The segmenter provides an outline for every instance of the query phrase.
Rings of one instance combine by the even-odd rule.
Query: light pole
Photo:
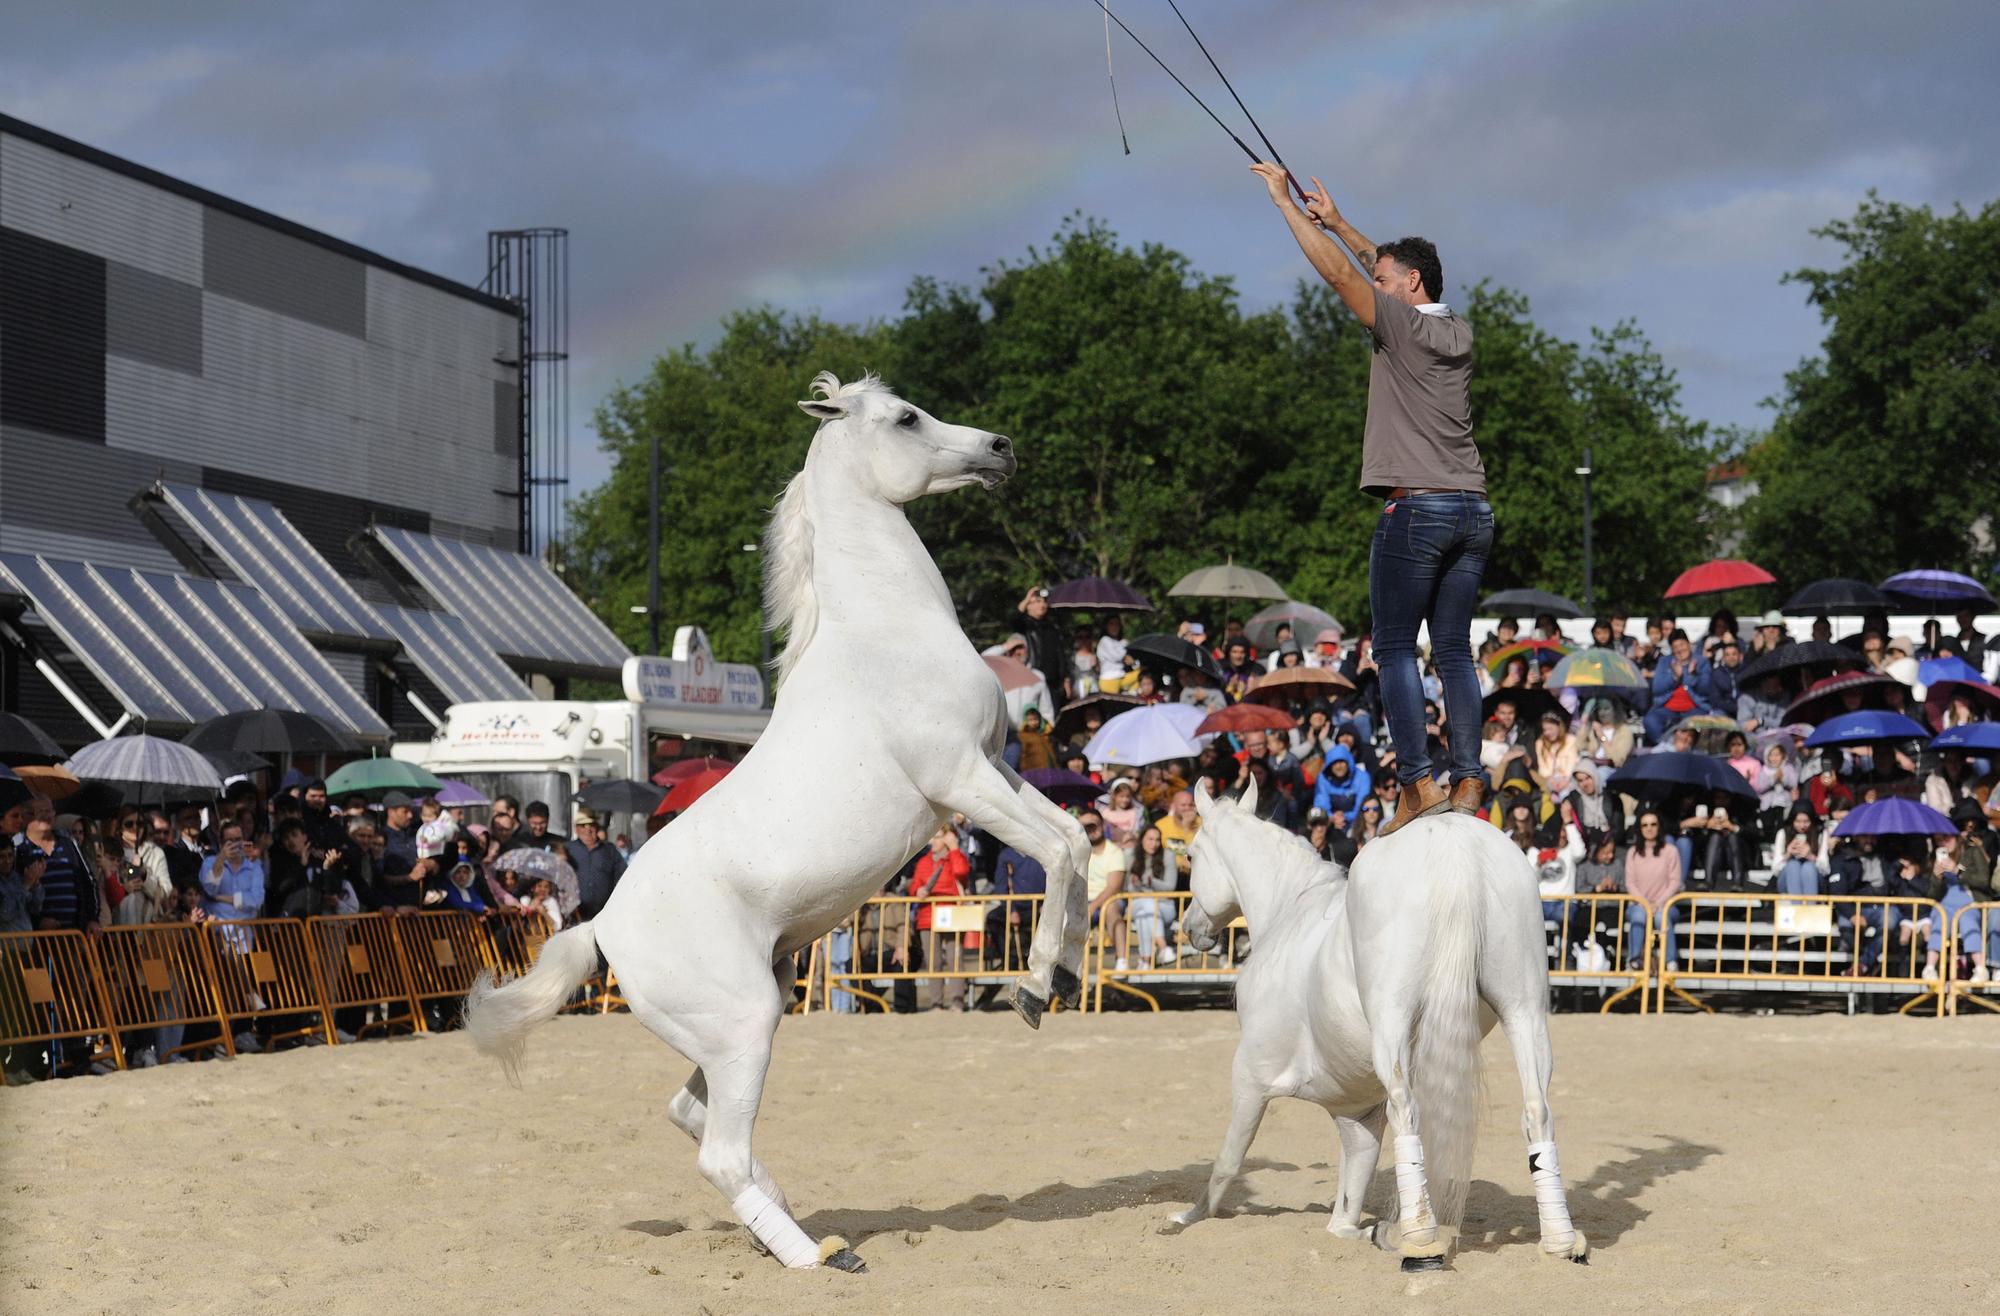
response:
[[[655,430],[651,447],[650,467],[648,620],[649,654],[656,656],[660,653],[660,578],[661,532],[660,517],[662,470],[662,453],[659,432]]]
[[[1593,471],[1591,450],[1587,447],[1583,450],[1582,464],[1575,468],[1575,474],[1581,477],[1583,482],[1583,590],[1585,612],[1594,618],[1596,613],[1594,604],[1591,481]]]

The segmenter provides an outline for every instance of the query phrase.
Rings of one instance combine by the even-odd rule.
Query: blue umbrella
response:
[[[1634,796],[1657,797],[1679,788],[1720,789],[1753,801],[1757,794],[1741,774],[1721,760],[1707,754],[1661,751],[1649,754],[1635,755],[1609,777],[1608,787]]]
[[[1022,774],[1022,778],[1055,804],[1066,806],[1086,806],[1092,803],[1102,794],[1104,788],[1083,775],[1059,768],[1032,769]]]
[[[1921,660],[1918,664],[1918,681],[1928,687],[1944,681],[1983,681],[1981,673],[1962,659],[1954,656]]]
[[[1931,743],[1931,748],[1938,750],[1954,749],[1968,751],[2000,752],[2000,722],[1981,721],[1960,726],[1950,727],[1938,734]]]
[[[1863,709],[1833,717],[1821,724],[1806,741],[1807,747],[1928,739],[1929,734],[1923,726],[1911,718],[1894,712]]]
[[[1963,574],[1939,570],[1913,570],[1892,576],[1880,584],[1883,590],[1906,599],[1930,603],[1971,603],[1993,605],[1994,601],[1989,592],[1975,580]]]
[[[1105,722],[1082,751],[1089,762],[1125,766],[1143,766],[1174,759],[1196,757],[1205,738],[1198,736],[1195,729],[1206,716],[1206,710],[1188,703],[1146,705],[1118,715]]]
[[[1891,797],[1864,804],[1850,811],[1834,829],[1835,836],[1934,835],[1956,835],[1959,829],[1945,814],[1917,801]]]

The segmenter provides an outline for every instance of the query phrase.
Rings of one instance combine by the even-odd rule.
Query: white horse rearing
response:
[[[531,973],[498,989],[483,981],[469,1000],[465,1023],[476,1045],[516,1069],[529,1027],[553,1016],[605,956],[635,1016],[698,1067],[667,1108],[670,1119],[699,1143],[698,1167],[764,1247],[789,1267],[863,1268],[853,1252],[815,1246],[796,1223],[775,1181],[752,1154],[752,1135],[777,1025],[793,989],[793,957],[875,894],[952,810],[1046,866],[1047,897],[1014,1007],[1034,1026],[1051,998],[1077,1003],[1085,936],[1082,881],[1089,846],[1078,824],[1021,780],[1000,758],[1007,726],[999,684],[963,633],[944,581],[902,510],[911,499],[977,484],[993,489],[1017,468],[1008,438],[940,422],[887,391],[872,375],[847,386],[823,372],[801,408],[821,421],[803,468],[779,499],[766,538],[768,615],[788,633],[777,676],[781,693],[768,727],[741,764],[681,817],[642,847],[597,920],[551,937]]]
[[[1236,985],[1241,1037],[1233,1065],[1233,1115],[1204,1196],[1174,1220],[1185,1227],[1217,1212],[1273,1097],[1298,1097],[1335,1115],[1341,1150],[1338,1191],[1328,1230],[1340,1238],[1365,1238],[1361,1207],[1378,1162],[1385,1114],[1394,1136],[1397,1220],[1374,1233],[1377,1244],[1402,1251],[1404,1269],[1440,1269],[1455,1237],[1468,1185],[1478,1114],[1480,1040],[1497,1019],[1508,1035],[1523,1087],[1530,1173],[1540,1217],[1540,1254],[1585,1260],[1587,1241],[1572,1225],[1557,1158],[1547,1094],[1553,1063],[1548,1036],[1546,951],[1535,877],[1518,849],[1491,823],[1458,815],[1426,818],[1366,846],[1346,878],[1298,838],[1254,816],[1255,784],[1235,803],[1213,800],[1204,782],[1196,796],[1203,823],[1192,845],[1192,896],[1184,930],[1196,949],[1211,949],[1221,928],[1242,915],[1255,948]]]

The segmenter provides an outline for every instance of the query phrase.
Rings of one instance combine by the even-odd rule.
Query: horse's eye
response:
[[[912,409],[902,413],[896,422],[899,427],[906,428],[914,428],[917,422],[917,413]]]

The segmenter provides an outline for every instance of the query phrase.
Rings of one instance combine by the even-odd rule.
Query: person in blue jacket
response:
[[[1659,660],[1652,678],[1652,705],[1644,718],[1645,729],[1655,744],[1663,739],[1669,727],[1686,716],[1712,711],[1711,673],[1708,661],[1694,652],[1690,639],[1684,629],[1674,628],[1669,637],[1669,653]],[[1689,700],[1675,700],[1676,690],[1686,690]]]
[[[1369,774],[1355,759],[1354,755],[1345,745],[1335,744],[1328,752],[1315,791],[1313,807],[1330,814],[1340,811],[1350,818],[1358,815],[1361,803],[1371,796],[1371,780]]]

